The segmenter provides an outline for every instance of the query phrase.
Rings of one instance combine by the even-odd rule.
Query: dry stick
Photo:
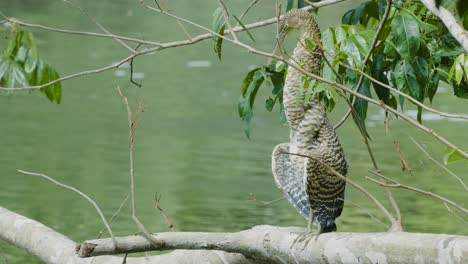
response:
[[[447,203],[444,202],[444,205],[451,214],[460,221],[465,224],[468,225],[468,222],[467,222],[462,218],[454,212],[452,210],[447,204]]]
[[[369,192],[364,188],[346,177],[342,175],[330,166],[324,162],[319,158],[312,156],[297,153],[283,152],[278,153],[280,154],[286,154],[298,156],[308,158],[310,159],[318,162],[323,166],[330,172],[342,180],[343,180],[350,184],[357,189],[366,195],[384,214],[387,218],[392,224],[393,227],[398,222],[383,205]]]
[[[94,23],[103,31],[108,35],[113,35],[104,27],[92,17],[88,14],[88,12],[78,5],[67,0],[63,0],[64,2],[69,4],[69,5],[73,6],[79,10],[84,14]],[[132,53],[136,53],[136,50],[135,50],[129,46],[119,38],[112,38],[115,40],[127,49],[131,51]]]
[[[174,232],[175,222],[165,211],[161,206],[160,204],[161,196],[162,198],[161,194],[156,193],[155,196],[155,206],[162,214],[164,218],[167,223],[169,228]]]
[[[451,118],[460,119],[464,119],[468,120],[468,115],[464,114],[456,114],[444,112],[437,110],[426,105],[420,102],[411,96],[402,92],[399,90],[387,84],[383,83],[364,72],[358,69],[352,67],[343,63],[340,63],[342,66],[352,70],[364,76],[370,80],[370,81],[388,89],[407,99],[413,103],[428,111],[439,115],[440,116]]]
[[[109,224],[103,214],[101,210],[95,201],[85,194],[79,190],[73,187],[64,184],[59,182],[56,180],[44,174],[30,172],[18,169],[18,172],[26,175],[35,176],[41,177],[50,181],[61,187],[75,192],[86,199],[89,203],[91,203],[98,213],[102,220],[108,232],[112,239],[115,250],[117,247],[117,243],[111,229]]]
[[[215,32],[213,32],[205,28],[204,29],[212,33],[201,34],[189,40],[183,40],[165,43],[152,42],[130,38],[115,36],[117,35],[110,36],[103,34],[88,32],[72,31],[57,29],[52,30],[52,28],[39,25],[22,23],[22,25],[28,26],[33,25],[38,28],[64,33],[73,34],[78,34],[92,36],[118,38],[143,44],[156,45],[156,47],[149,48],[128,56],[113,64],[92,70],[88,70],[68,75],[41,85],[21,87],[12,88],[6,87],[0,87],[0,90],[11,91],[40,89],[59,82],[87,75],[96,74],[116,68],[125,63],[130,61],[132,58],[165,49],[191,45],[200,41],[211,38],[213,34],[219,37],[224,37]],[[240,26],[233,29],[234,32],[244,31],[246,29],[250,29],[262,27],[277,22],[277,17],[245,25],[245,28]],[[320,7],[338,3],[346,0],[325,0],[317,3],[316,7]],[[160,10],[144,5],[149,9],[160,12]],[[303,8],[305,10],[313,9],[311,6]],[[228,30],[224,32],[225,35],[231,32]],[[164,13],[170,15],[172,14]]]
[[[225,21],[228,26],[228,28],[231,33],[232,37],[233,37],[234,41],[238,41],[238,39],[235,33],[231,24],[230,23],[229,18],[229,14],[226,6],[223,0],[218,0],[219,3],[223,10],[223,14],[224,18]]]
[[[367,67],[367,62],[368,62],[373,51],[377,44],[379,35],[383,29],[385,22],[386,22],[391,8],[392,0],[387,0],[387,5],[384,14],[374,37],[371,43],[370,49],[369,50],[363,62],[362,72],[366,72],[365,71]],[[346,120],[349,116],[352,110],[348,110],[341,120],[335,125],[335,129],[339,128]],[[360,87],[361,87],[364,80],[364,76],[362,75],[361,75],[358,81],[358,83],[356,87],[356,91],[359,92]],[[352,103],[353,106],[356,100],[356,97],[354,97]]]
[[[445,166],[432,157],[413,137],[410,137],[410,138],[418,147],[429,159],[438,165],[442,168],[459,181],[465,190],[466,191],[468,191],[468,187],[467,187],[462,179],[457,175],[450,170]]]
[[[109,224],[110,225],[120,212],[127,200],[128,200],[129,196],[128,194],[126,197],[120,205],[118,209],[111,217],[108,222]],[[106,228],[104,227],[99,233],[98,238],[97,236],[98,240],[102,235],[104,231]]]
[[[130,183],[132,206],[132,218],[142,233],[145,238],[151,243],[157,246],[160,242],[153,237],[146,229],[137,216],[136,206],[135,191],[134,161],[133,155],[134,153],[134,134],[137,124],[137,120],[133,116],[132,111],[129,105],[127,97],[123,95],[119,87],[118,86],[117,90],[126,108],[128,120],[128,126],[129,134],[128,138],[129,148],[130,175]]]
[[[421,190],[417,188],[402,184],[377,172],[370,170],[369,171],[369,172],[391,183],[382,182],[378,180],[368,177],[366,177],[367,179],[380,185],[392,188],[400,188],[409,190],[424,194],[434,198],[440,200],[453,206],[463,212],[468,214],[468,209],[465,208],[452,201],[445,198],[441,196],[428,191]]]
[[[457,147],[452,143],[432,130],[412,119],[404,114],[399,112],[391,107],[387,106],[382,102],[366,96],[355,91],[351,89],[346,86],[331,80],[326,79],[322,77],[309,72],[305,70],[301,67],[295,63],[291,63],[284,58],[276,55],[258,50],[244,43],[237,41],[232,40],[213,31],[205,27],[193,22],[175,15],[165,13],[168,15],[176,19],[180,19],[180,20],[195,26],[199,28],[203,29],[236,45],[244,48],[250,52],[264,57],[271,58],[281,61],[296,69],[303,74],[313,78],[318,81],[331,85],[362,99],[379,106],[387,111],[392,113],[400,117],[404,120],[422,130],[426,132],[447,146],[457,150],[463,156],[468,159],[468,153],[465,152]],[[146,6],[148,8],[155,11],[160,12],[161,11],[152,7]]]

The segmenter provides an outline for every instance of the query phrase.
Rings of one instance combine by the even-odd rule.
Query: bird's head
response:
[[[310,26],[312,20],[316,25],[314,16],[305,10],[299,9],[293,9],[283,15],[279,21],[279,30],[278,34],[277,45],[282,45],[283,42],[287,34],[293,30],[303,30]]]

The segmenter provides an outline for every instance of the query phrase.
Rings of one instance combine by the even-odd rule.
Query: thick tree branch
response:
[[[40,223],[18,214],[0,206],[0,239],[26,250],[31,254],[37,257],[45,263],[50,264],[122,264],[124,258],[119,256],[105,256],[86,258],[81,258],[76,255],[75,250],[77,244],[73,241],[59,233]],[[213,250],[177,250],[170,253],[156,256],[138,257],[125,259],[127,264],[134,264],[189,263],[238,264],[254,264],[240,254],[226,252]],[[107,240],[111,243],[111,240]]]
[[[437,8],[434,0],[420,0],[424,5],[429,10],[435,15],[440,18],[440,19],[445,25],[451,34],[460,44],[464,48],[465,52],[468,52],[468,31],[464,30],[462,26],[458,24],[455,18],[448,10],[441,6]]]
[[[468,237],[459,236],[398,232],[376,233],[328,233],[320,235],[316,241],[312,240],[305,248],[303,244],[294,242],[298,231],[305,231],[305,229],[268,226],[257,226],[251,229],[235,233],[168,232],[155,234],[158,239],[165,242],[163,246],[156,248],[150,245],[144,238],[138,236],[118,237],[119,245],[124,245],[118,252],[114,251],[106,239],[93,240],[82,243],[78,254],[83,257],[126,252],[135,252],[153,250],[164,250],[177,248],[190,249],[215,249],[241,253],[259,263],[397,263],[432,263],[436,262],[447,263],[462,263],[468,256]]]

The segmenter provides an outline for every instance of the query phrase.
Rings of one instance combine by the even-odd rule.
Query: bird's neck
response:
[[[303,67],[307,70],[314,74],[319,74],[322,60],[321,37],[320,30],[314,18],[307,19],[307,21],[301,29],[300,29],[298,42],[294,51],[293,55],[293,59]],[[310,41],[313,46],[312,48],[308,47],[306,43]]]

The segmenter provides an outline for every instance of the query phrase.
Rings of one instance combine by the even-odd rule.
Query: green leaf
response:
[[[335,45],[334,36],[334,31],[333,31],[329,28],[328,28],[322,32],[322,43],[323,49],[328,51],[332,53]]]
[[[254,76],[257,71],[258,71],[262,69],[258,67],[248,72],[246,76],[244,78],[241,85],[241,94],[244,98],[246,95],[247,89],[252,81]]]
[[[0,85],[2,82],[3,76],[5,75],[9,67],[9,60],[2,57],[0,57]]]
[[[395,40],[396,47],[401,56],[409,61],[412,57],[416,55],[420,45],[420,35],[418,23],[414,17],[405,12],[401,13],[392,19],[391,25],[393,30],[393,36]]]
[[[335,33],[336,41],[337,43],[341,43],[347,39],[347,34],[344,28],[340,26],[337,26],[335,29]]]
[[[393,73],[396,79],[396,84],[398,89],[403,92],[408,94],[414,98],[417,99],[421,97],[421,91],[420,86],[417,80],[414,69],[411,64],[407,63],[404,59],[395,64],[398,65],[394,68]],[[402,106],[404,98],[400,96],[400,103]]]
[[[373,78],[387,85],[389,84],[387,76],[385,75],[384,56],[380,54],[374,55],[372,63],[371,74]],[[383,101],[385,104],[389,105],[390,95],[390,91],[388,88],[384,87],[379,84],[373,82],[373,86],[376,93],[379,99]]]
[[[216,40],[215,49],[214,47],[215,51],[220,61],[221,60],[222,52],[222,48],[223,38],[219,37],[217,37]],[[220,29],[219,33],[218,31],[217,33],[220,35],[224,35],[225,25],[223,25]]]
[[[353,119],[359,130],[368,137],[369,137],[365,123],[365,120],[367,115],[368,103],[367,101],[360,98],[356,98],[356,100],[354,104],[353,105],[354,110],[355,108],[355,113],[353,110]],[[371,97],[370,90],[370,82],[368,79],[364,79],[364,80],[359,90],[359,93],[369,97]],[[350,98],[351,102],[352,100],[352,95]]]
[[[3,77],[4,81],[6,87],[12,87],[10,88],[17,87],[28,86],[29,84],[27,80],[25,72],[19,64],[13,61],[10,61],[5,73]]]
[[[430,76],[429,81],[426,86],[427,96],[429,99],[432,104],[433,97],[435,96],[435,95],[437,91],[439,84],[440,77],[438,71],[435,69],[434,68],[431,72]]]
[[[274,106],[275,102],[275,100],[274,100],[270,97],[266,99],[265,103],[265,107],[267,111],[271,112]]]
[[[453,163],[457,161],[462,160],[464,159],[463,155],[457,149],[447,148],[445,152],[444,159],[444,163],[447,164]]]
[[[31,51],[31,56],[32,56],[37,59],[39,57],[34,38],[32,33],[25,31],[26,39],[29,46],[29,48]]]
[[[414,70],[418,84],[419,91],[415,92],[414,95],[419,97],[415,98],[421,102],[424,100],[425,96],[425,89],[421,89],[419,88],[424,87],[427,85],[429,78],[429,67],[427,62],[424,58],[420,57],[416,57],[413,61],[412,66]]]
[[[220,61],[221,59],[221,55],[223,38],[219,37],[219,35],[224,35],[225,25],[224,15],[223,14],[224,10],[220,7],[218,8],[217,8],[213,14],[212,30],[218,34],[218,36],[212,33],[212,38],[215,42],[214,50]]]
[[[454,95],[460,98],[468,99],[468,84],[465,82],[460,83],[459,85],[454,81],[452,81],[452,85],[454,89]]]

